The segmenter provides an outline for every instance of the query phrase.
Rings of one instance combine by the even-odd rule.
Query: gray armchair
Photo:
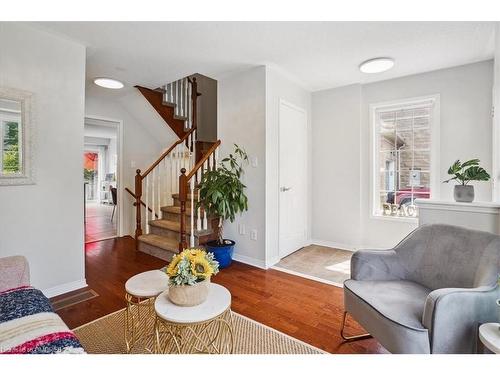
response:
[[[499,297],[498,277],[500,272],[500,237],[490,233],[471,230],[454,226],[437,224],[417,228],[392,250],[361,250],[354,253],[351,262],[351,279],[344,282],[344,296],[345,310],[341,333],[345,339],[357,339],[361,336],[345,337],[344,328],[347,312],[356,320],[391,353],[476,353],[478,326],[484,322],[498,321],[496,301]]]

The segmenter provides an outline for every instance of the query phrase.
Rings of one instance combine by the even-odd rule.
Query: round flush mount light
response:
[[[124,87],[123,83],[117,80],[110,78],[103,77],[99,77],[94,79],[94,83],[99,86],[102,87],[110,89],[120,89]]]
[[[376,58],[365,61],[360,64],[359,68],[361,72],[366,73],[380,73],[386,71],[390,69],[394,66],[394,61],[392,58],[384,57],[379,57],[381,58]]]

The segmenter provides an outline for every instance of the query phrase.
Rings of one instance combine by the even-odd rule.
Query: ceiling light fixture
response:
[[[361,72],[366,73],[380,73],[386,71],[390,69],[394,66],[394,61],[392,58],[384,57],[378,57],[380,58],[375,58],[365,61],[360,64],[359,68]]]
[[[102,87],[110,89],[120,89],[124,87],[123,83],[117,80],[109,78],[103,77],[99,77],[94,79],[94,83],[99,86]]]

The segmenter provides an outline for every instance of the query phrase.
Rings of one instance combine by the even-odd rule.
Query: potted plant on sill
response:
[[[175,304],[182,306],[194,306],[203,303],[206,299],[208,295],[210,279],[213,275],[217,274],[219,267],[218,263],[214,258],[213,254],[207,253],[204,249],[194,248],[188,248],[181,253],[174,256],[166,269],[166,272],[169,278],[169,289],[168,298]]]
[[[202,206],[207,215],[220,218],[217,230],[217,240],[211,241],[206,244],[208,251],[213,253],[221,269],[230,265],[234,249],[235,241],[223,238],[223,222],[228,219],[233,222],[237,214],[248,210],[248,199],[244,191],[246,187],[241,181],[242,174],[244,173],[243,164],[248,162],[248,157],[246,152],[235,143],[233,153],[221,160],[217,168],[204,173],[199,186],[199,198],[198,207]]]
[[[490,176],[485,169],[479,166],[480,160],[478,159],[471,159],[461,164],[460,160],[456,160],[453,165],[449,167],[448,174],[453,176],[453,177],[443,182],[447,183],[453,180],[460,182],[460,184],[454,186],[454,197],[456,202],[464,202],[471,203],[474,199],[474,185],[467,185],[472,181],[489,181]]]

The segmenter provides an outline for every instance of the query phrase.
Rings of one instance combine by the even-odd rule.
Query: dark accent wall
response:
[[[217,80],[208,77],[197,73],[192,76],[196,78],[198,85],[198,92],[202,94],[198,99],[198,108],[197,112],[198,128],[197,137],[198,141],[207,142],[214,142],[218,139],[217,134]]]

